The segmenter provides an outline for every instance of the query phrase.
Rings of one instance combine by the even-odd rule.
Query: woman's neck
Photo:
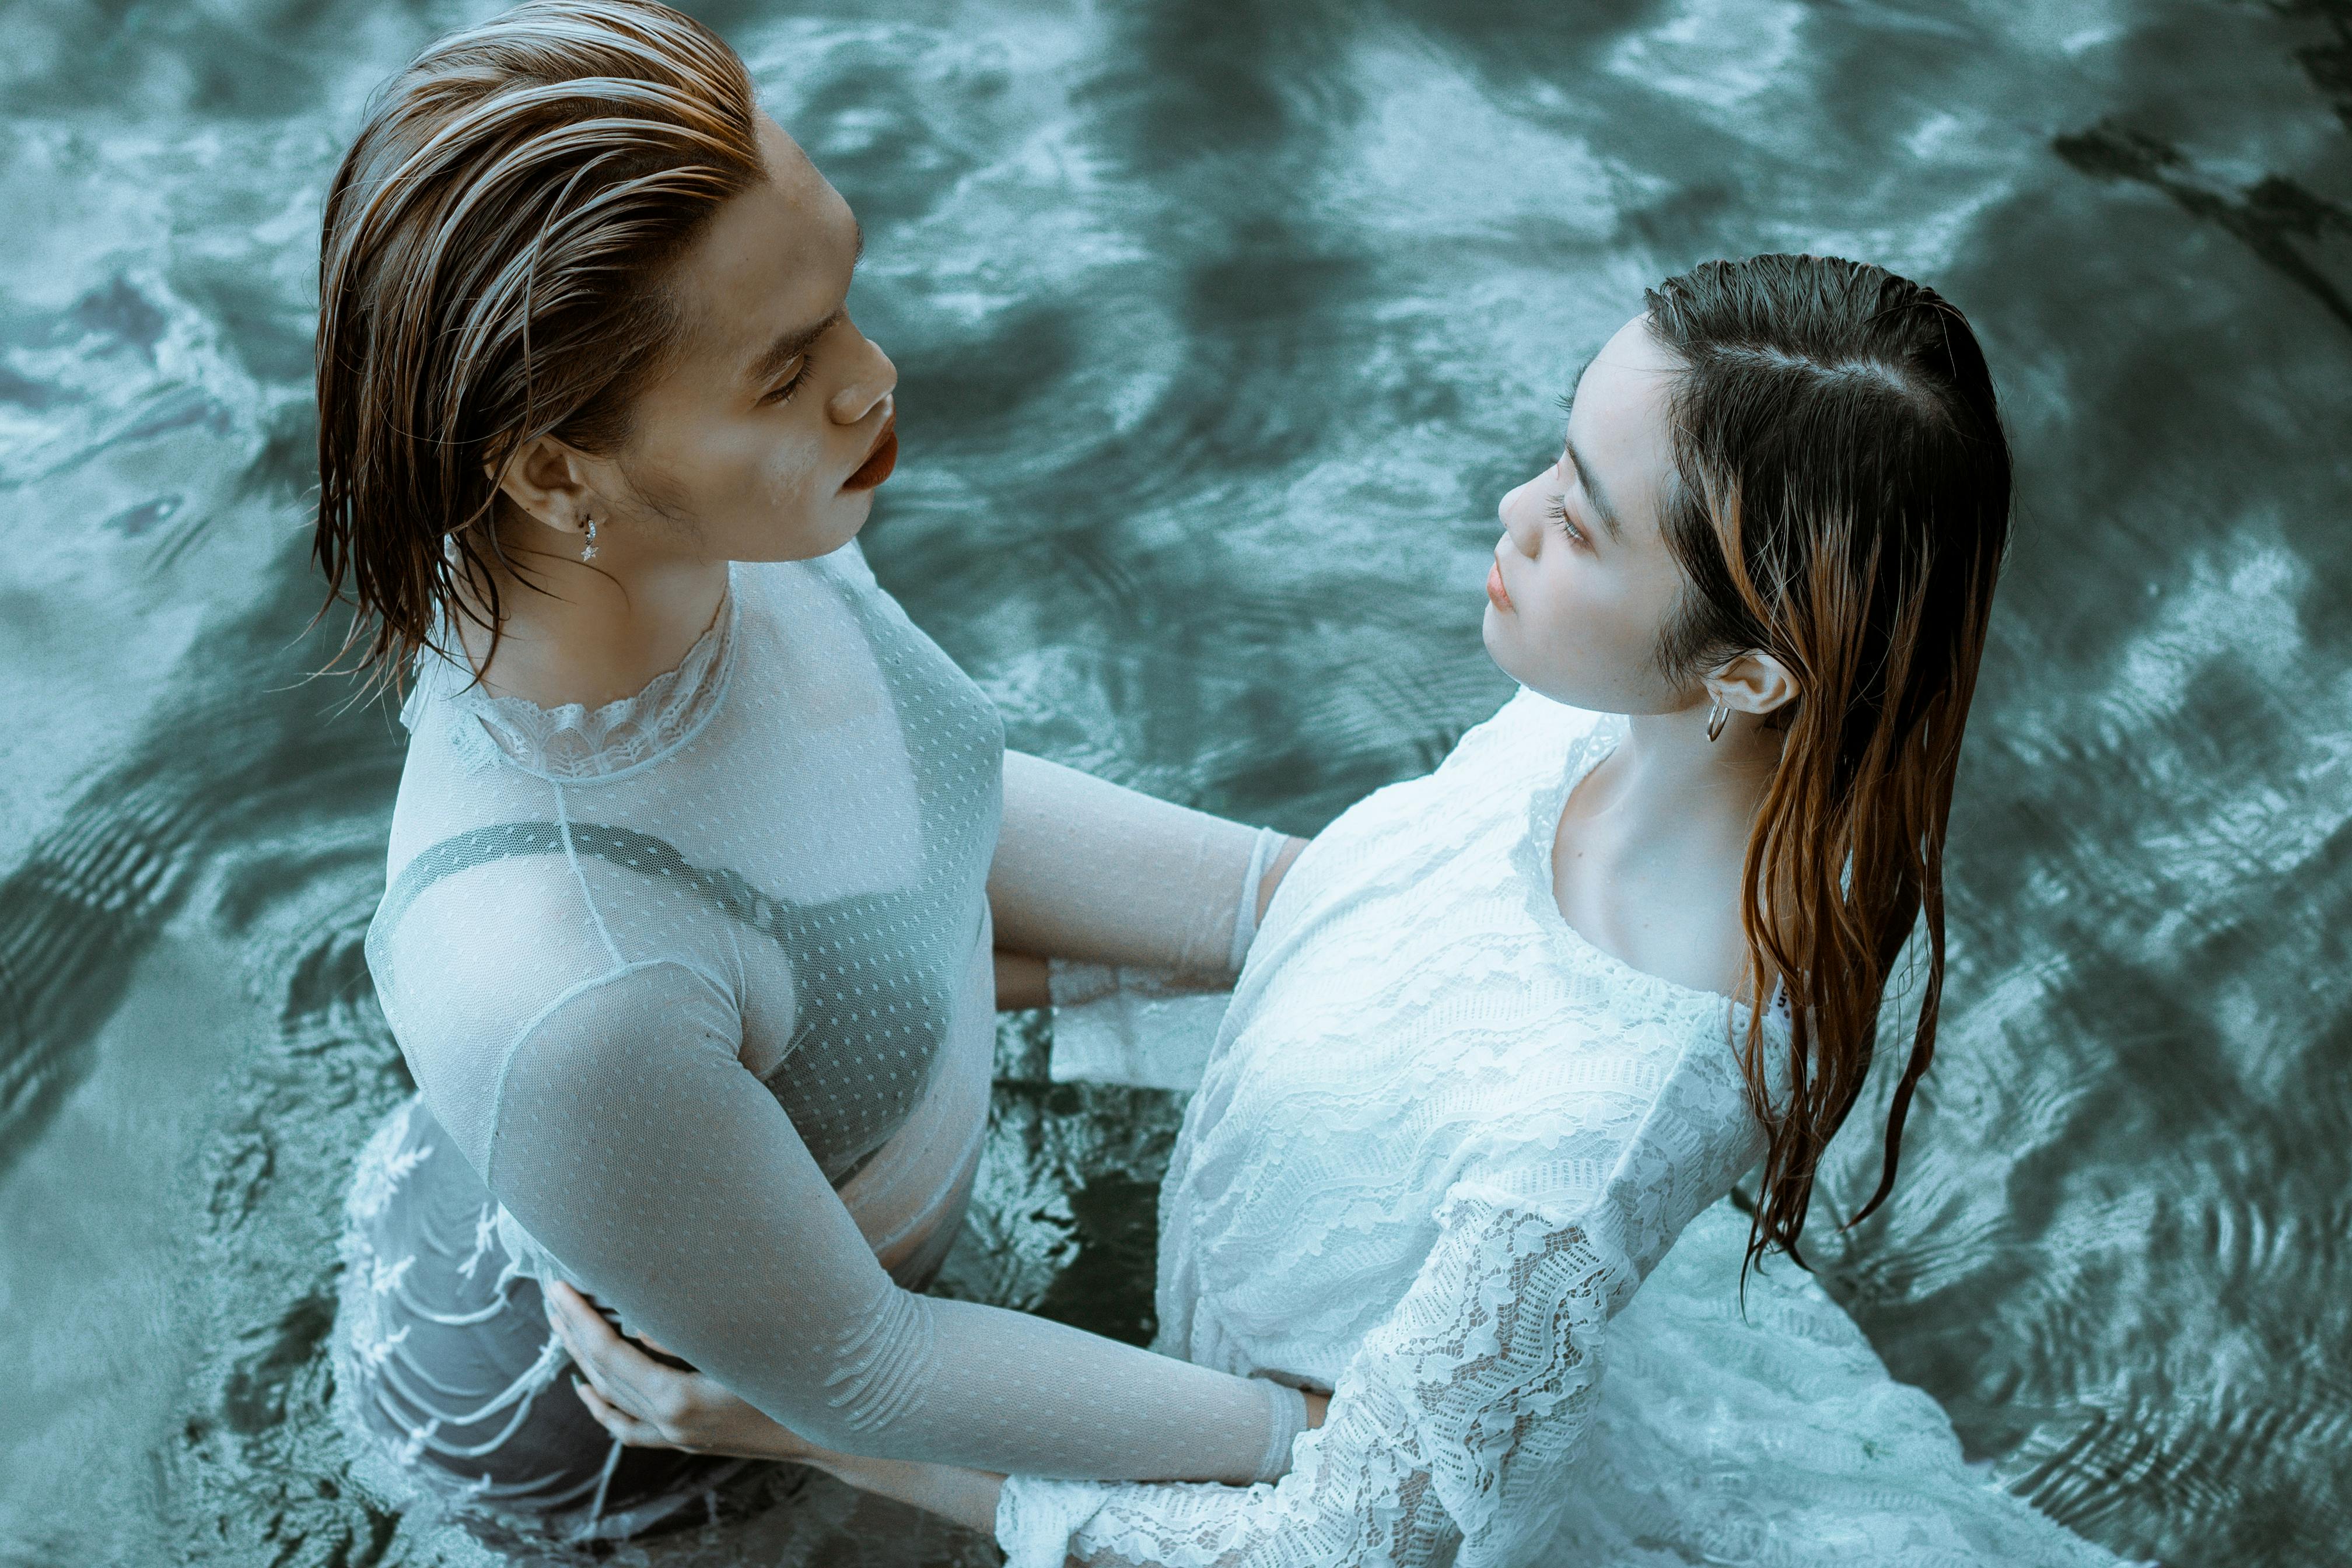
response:
[[[580,561],[578,538],[534,523],[508,529],[501,541],[506,557],[526,568],[527,577],[493,557],[488,563],[503,620],[494,656],[489,634],[470,617],[460,617],[459,636],[487,689],[552,708],[574,702],[592,708],[635,695],[657,677],[677,667],[712,623],[725,595],[730,563],[603,544],[593,563]],[[467,595],[478,608],[488,599],[476,586]]]
[[[1580,818],[1608,821],[1612,839],[1664,844],[1692,837],[1735,839],[1743,846],[1778,765],[1782,736],[1741,714],[1713,742],[1691,713],[1632,716],[1624,740],[1579,784],[1570,807]]]
[[[1713,742],[1706,740],[1702,718],[1685,714],[1633,717],[1623,740],[1570,789],[1554,835],[1553,892],[1563,918],[1590,942],[1641,970],[1696,988],[1737,994],[1747,952],[1740,912],[1747,844],[1758,809],[1769,789],[1780,738],[1742,717]]]

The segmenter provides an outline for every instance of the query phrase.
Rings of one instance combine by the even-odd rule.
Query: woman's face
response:
[[[822,556],[854,538],[869,515],[873,489],[887,477],[896,456],[893,363],[852,323],[845,303],[863,240],[851,209],[771,116],[760,114],[759,132],[769,179],[725,202],[678,264],[671,282],[683,319],[682,340],[667,368],[640,392],[610,505],[628,552],[698,559],[782,560]]]
[[[1566,704],[1597,711],[1640,714],[1680,711],[1701,700],[1699,692],[1667,682],[1654,658],[1683,580],[1659,530],[1659,506],[1672,466],[1665,403],[1679,364],[1637,316],[1619,331],[1585,368],[1575,391],[1562,449],[1550,467],[1508,492],[1497,507],[1504,531],[1488,580],[1483,641],[1499,667],[1524,685]]]

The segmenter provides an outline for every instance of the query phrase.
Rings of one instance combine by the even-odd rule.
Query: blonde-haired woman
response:
[[[740,59],[701,24],[647,0],[537,0],[436,44],[378,93],[327,197],[320,266],[319,557],[331,585],[358,601],[352,650],[379,678],[415,673],[383,899],[366,943],[378,996],[418,1087],[363,1152],[351,1195],[336,1354],[342,1413],[381,1489],[503,1542],[633,1535],[682,1512],[727,1466],[694,1456],[624,1451],[567,1388],[538,1282],[565,1279],[804,1434],[908,1458],[1069,1476],[1248,1480],[1277,1474],[1320,1403],[1278,1383],[1215,1371],[1019,1314],[919,1294],[958,1232],[987,1117],[1000,942],[1012,1001],[1053,954],[1170,964],[1228,981],[1295,845],[1013,754],[988,700],[873,581],[853,541],[895,458],[894,368],[846,309],[861,236],[848,206],[755,100]]]

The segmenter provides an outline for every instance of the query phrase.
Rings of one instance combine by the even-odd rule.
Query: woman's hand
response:
[[[838,1457],[803,1439],[704,1373],[663,1365],[620,1334],[571,1286],[559,1280],[541,1281],[550,1322],[586,1378],[572,1384],[578,1396],[606,1431],[628,1446],[822,1464]],[[647,1340],[643,1343],[661,1355],[673,1353]]]
[[[573,1388],[601,1426],[626,1446],[799,1462],[822,1469],[854,1486],[927,1510],[983,1533],[992,1532],[1003,1477],[958,1468],[847,1456],[806,1442],[700,1372],[666,1366],[638,1348],[639,1342],[664,1357],[675,1354],[648,1340],[635,1343],[617,1333],[574,1289],[560,1281],[541,1281],[550,1321],[587,1378]]]

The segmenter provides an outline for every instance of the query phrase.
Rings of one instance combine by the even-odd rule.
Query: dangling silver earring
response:
[[[593,514],[585,518],[586,528],[585,538],[579,558],[584,563],[593,561],[598,552],[595,543],[596,525]]]
[[[1727,721],[1730,710],[1719,697],[1712,702],[1706,730],[1707,739],[1712,742],[1718,739]]]

